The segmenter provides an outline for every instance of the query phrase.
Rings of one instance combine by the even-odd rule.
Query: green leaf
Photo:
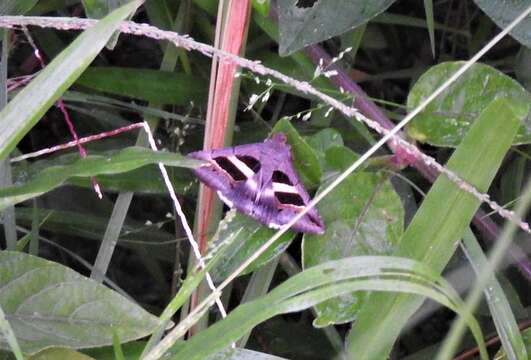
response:
[[[527,328],[521,332],[521,335],[525,344],[526,350],[528,354],[531,353],[531,328]],[[499,360],[506,360],[510,359],[502,348],[495,356],[494,359]]]
[[[3,0],[0,4],[0,16],[9,15],[20,15],[24,14],[30,10],[31,10],[38,0]]]
[[[308,144],[315,152],[319,160],[320,165],[321,169],[326,169],[327,163],[325,158],[325,154],[328,149],[332,147],[343,147],[343,139],[340,133],[336,130],[332,128],[328,128],[321,131],[306,139]]]
[[[302,250],[304,268],[308,268],[331,260],[335,260],[347,257],[365,255],[380,255],[391,254],[398,243],[403,232],[404,212],[400,199],[385,175],[381,173],[357,172],[351,175],[318,204],[318,209],[326,227],[325,233],[321,235],[304,234]],[[367,295],[363,293],[352,293],[326,301],[316,306],[317,318],[313,321],[314,326],[321,327],[354,320]],[[351,164],[357,157],[352,153],[348,163]],[[327,181],[320,187],[325,189]]]
[[[122,344],[124,355],[127,360],[136,360],[140,359],[140,356],[145,345],[145,341],[135,341],[131,342]],[[86,354],[97,360],[116,360],[113,347],[110,346],[106,347],[102,347],[82,350],[84,354]]]
[[[518,82],[489,66],[482,64],[475,64],[446,90],[426,107],[407,127],[407,134],[416,140],[438,146],[458,146],[476,118],[493,100],[502,97],[511,102],[511,106],[517,114],[519,120],[523,120],[529,113],[531,101],[531,96]],[[433,67],[421,76],[408,95],[407,105],[408,111],[412,110],[462,66],[463,62],[446,62]],[[531,143],[531,118],[529,117],[520,128],[514,140],[514,144]]]
[[[187,74],[148,69],[136,69],[116,67],[92,67],[85,70],[76,82],[76,84],[85,86],[91,89],[97,90],[113,94],[154,102],[161,104],[187,105],[191,102],[202,102],[205,96],[206,83],[201,79]]]
[[[277,122],[271,132],[272,133],[283,132],[287,137],[287,141],[291,148],[294,166],[304,185],[308,188],[316,187],[320,183],[321,173],[321,169],[319,165],[319,161],[317,155],[310,145],[300,135],[290,121],[284,118]]]
[[[279,47],[279,53],[283,56],[288,55],[309,45],[320,42],[341,34],[366,22],[387,9],[395,0],[340,0],[332,1],[318,0],[304,7],[299,0],[285,0],[278,2],[280,40]]]
[[[58,234],[67,235],[67,237],[79,237],[100,242],[103,236],[108,223],[108,217],[100,216],[96,216],[90,213],[80,212],[43,209],[37,209],[36,220],[40,225],[40,229]],[[119,246],[135,250],[142,249],[150,245],[154,245],[149,247],[149,254],[154,259],[170,262],[174,260],[174,257],[170,250],[175,247],[175,236],[161,229],[155,225],[148,226],[143,223],[127,219],[123,227],[123,231],[120,236]],[[16,209],[16,223],[30,228],[34,216],[33,209],[22,207]]]
[[[275,356],[265,353],[239,348],[229,348],[210,356],[205,360],[287,360],[287,359]]]
[[[0,113],[0,159],[5,158],[16,146],[20,140],[40,119],[44,114],[85,69],[99,53],[114,32],[128,15],[134,12],[142,1],[134,1],[116,10],[80,35],[63,51],[28,85],[21,90],[7,105]]]
[[[148,165],[126,172],[109,175],[98,175],[96,178],[101,187],[107,192],[130,191],[137,193],[160,194],[167,194],[167,189],[161,176],[159,168],[155,165]],[[51,159],[40,160],[30,163],[29,166],[19,164],[12,167],[13,171],[13,182],[19,184],[37,176],[38,173],[49,167],[68,164],[73,162],[79,159],[79,154],[75,153],[70,153]],[[180,194],[184,194],[190,190],[194,181],[194,177],[190,172],[176,171],[171,171],[168,168],[168,174],[176,192]],[[70,177],[65,183],[70,185],[74,185],[88,188],[92,187],[91,179],[87,177]],[[91,155],[105,155],[100,152],[90,151]]]
[[[515,73],[518,80],[522,83],[526,90],[531,91],[531,72],[528,71],[531,67],[531,48],[521,47],[516,57],[514,68]]]
[[[433,1],[431,0],[424,0],[424,5],[426,17],[426,22],[429,33],[430,42],[431,46],[432,54],[435,58],[435,43],[434,24],[433,5]]]
[[[462,305],[456,294],[446,282],[428,268],[417,262],[402,258],[370,256],[362,256],[333,261],[310,268],[292,277],[261,298],[241,305],[229,313],[227,317],[192,337],[168,358],[175,359],[204,359],[208,356],[226,348],[245,333],[261,322],[280,314],[304,310],[328,299],[356,291],[366,290],[383,291],[396,291],[426,295],[460,313]],[[461,314],[467,318],[476,338],[484,354],[484,346],[481,342],[481,331],[475,320],[465,313]]]
[[[509,358],[514,360],[519,359],[529,359],[518,325],[508,300],[500,284],[494,276],[485,287],[484,294],[496,327],[497,333],[505,350],[509,350],[511,355]],[[463,237],[463,244],[461,247],[474,269],[478,276],[485,271],[492,271],[493,269],[488,270],[490,265],[488,261],[472,231],[469,228]]]
[[[529,7],[530,3],[527,1],[508,1],[486,0],[474,0],[477,6],[483,10],[490,18],[495,23],[502,29],[506,28],[511,22],[525,11]],[[531,47],[531,18],[528,17],[524,20],[510,32],[511,36],[522,44],[527,47]]]
[[[0,255],[0,302],[24,352],[34,353],[48,347],[61,346],[76,348],[96,347],[111,344],[113,333],[117,333],[124,342],[147,336],[159,323],[158,319],[117,293],[94,281],[84,277],[65,266],[20,252],[2,251]],[[7,346],[4,339],[0,339],[0,347],[6,350]]]
[[[67,164],[51,166],[44,169],[37,174],[30,180],[23,184],[0,189],[0,210],[7,206],[15,204],[40,195],[61,185],[67,180],[72,177],[88,177],[103,174],[115,174],[132,170],[149,164],[160,163],[170,166],[185,167],[189,168],[194,166],[197,162],[184,158],[179,154],[164,152],[156,152],[140,147],[129,147],[118,152],[110,153],[104,156],[98,155],[90,155],[84,158],[79,158]]]
[[[224,256],[218,262],[211,272],[214,281],[218,282],[223,280],[231,273],[246,259],[255,252],[261,246],[271,238],[276,231],[267,227],[248,216],[238,213],[234,210],[228,212],[225,218],[221,221],[217,232],[212,240],[213,246],[219,246],[229,241],[230,242],[224,252]],[[257,259],[246,268],[240,275],[249,273],[280,255],[290,244],[296,234],[290,231],[285,234]]]
[[[440,273],[444,269],[480,204],[479,200],[463,190],[441,174],[434,184],[404,234],[395,255],[408,257],[420,261],[434,271]],[[497,99],[482,112],[448,162],[447,167],[482,192],[486,191],[510,146],[520,124],[519,113],[513,110],[512,101]],[[392,346],[408,319],[423,302],[423,298],[403,295],[373,293],[361,310],[348,338],[348,348],[351,355],[361,360],[386,358]]]
[[[94,360],[94,358],[84,354],[71,349],[55,347],[54,348],[50,348],[40,351],[34,355],[29,357],[27,360],[54,360],[58,359],[69,360]]]
[[[110,12],[115,9],[129,2],[131,0],[82,0],[83,6],[87,15],[87,17],[92,18],[99,19],[104,17]]]

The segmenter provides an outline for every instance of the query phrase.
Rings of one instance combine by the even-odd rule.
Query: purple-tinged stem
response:
[[[367,95],[359,85],[355,83],[347,73],[339,66],[332,62],[332,58],[323,48],[318,45],[310,45],[304,49],[305,52],[315,65],[321,64],[327,71],[334,70],[338,73],[328,79],[339,88],[354,95],[354,101],[353,105],[365,116],[375,121],[383,127],[389,130],[393,128],[395,125]],[[395,154],[397,162],[401,164],[410,164],[415,168],[427,179],[433,183],[439,174],[436,170],[430,167],[421,160],[413,161],[408,158],[402,158],[403,154],[408,155],[407,149],[403,148],[399,142],[394,141],[390,141],[388,145],[391,151]],[[472,222],[488,240],[493,241],[497,238],[499,231],[498,227],[481,209],[476,212]],[[531,282],[531,261],[526,257],[519,254],[514,249],[509,251],[510,256],[519,269],[522,274]],[[398,135],[403,137],[402,132]]]

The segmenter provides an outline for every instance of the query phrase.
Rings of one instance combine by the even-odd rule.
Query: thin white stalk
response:
[[[176,212],[180,219],[186,235],[201,269],[204,269],[206,265],[201,255],[198,244],[194,238],[193,233],[188,223],[185,215],[181,207],[165,166],[161,163],[157,163],[160,171]],[[152,150],[156,151],[158,150],[153,136],[149,126],[146,121],[144,123],[144,129],[147,135],[148,141]],[[221,292],[220,290],[218,294],[213,293],[210,295],[215,295],[215,302],[223,318],[227,316],[226,311],[220,299]],[[216,292],[216,288],[210,274],[207,272],[205,276],[209,288],[214,292]]]

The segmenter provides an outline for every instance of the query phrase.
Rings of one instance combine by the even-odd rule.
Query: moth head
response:
[[[285,134],[281,132],[276,132],[278,133],[275,133],[271,136],[270,141],[285,144],[287,143],[287,138]]]

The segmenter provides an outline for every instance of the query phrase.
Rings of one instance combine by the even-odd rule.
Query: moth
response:
[[[291,149],[287,142],[286,136],[282,133],[276,133],[262,143],[249,144],[206,151],[199,151],[188,154],[190,158],[206,161],[206,165],[194,169],[195,175],[205,184],[215,190],[222,201],[230,208],[234,208],[247,215],[272,228],[277,229],[286,224],[309,203],[310,198],[297,175],[292,163]],[[324,233],[324,224],[316,209],[312,208],[309,212],[291,227],[295,231],[319,234]]]

